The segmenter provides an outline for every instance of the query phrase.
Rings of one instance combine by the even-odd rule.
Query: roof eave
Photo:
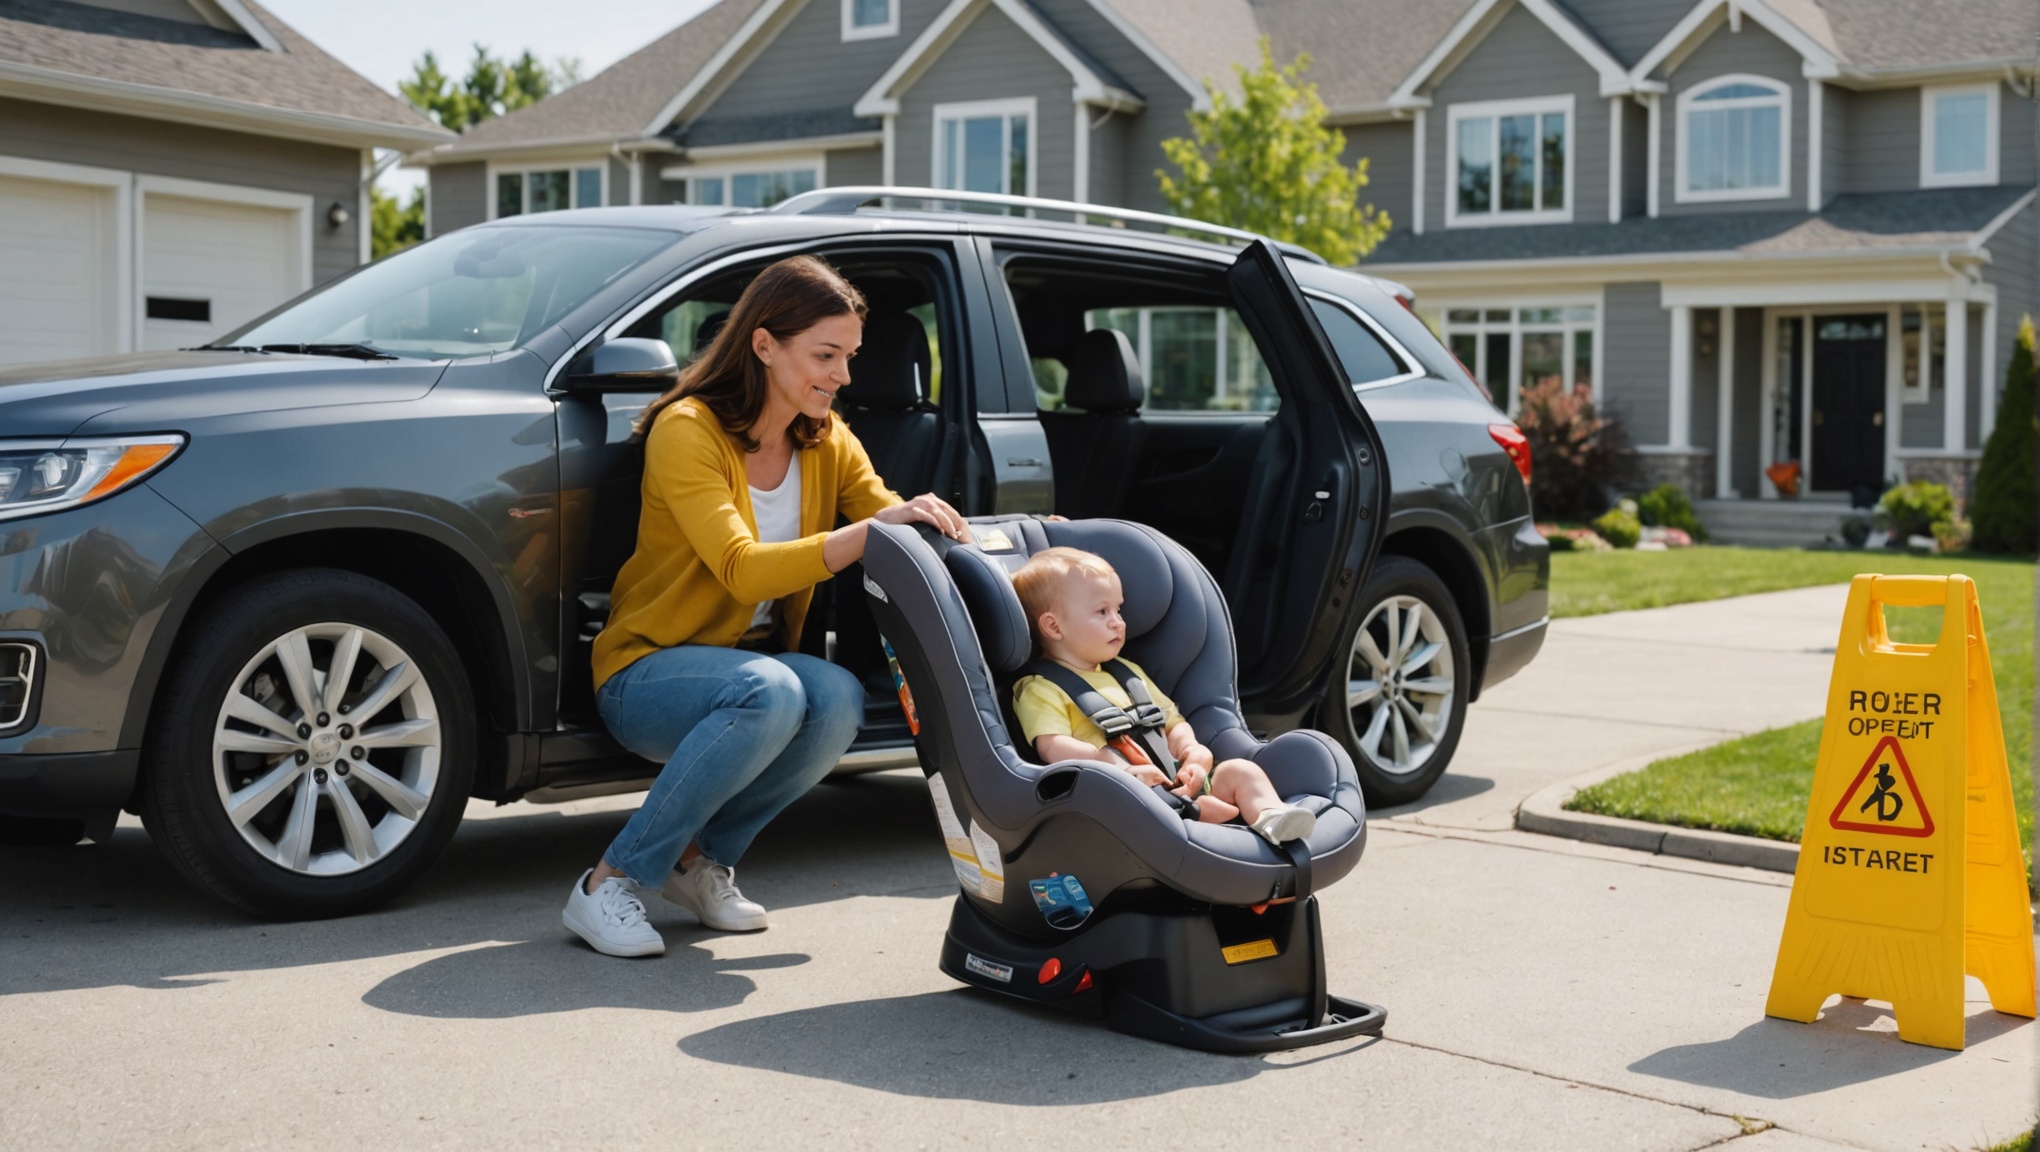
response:
[[[11,62],[0,62],[0,94],[46,103],[292,139],[354,147],[410,149],[452,141],[455,134],[436,126],[408,126],[332,114],[280,108],[201,93],[47,69]]]
[[[1362,264],[1369,273],[1403,276],[1431,273],[1476,273],[1538,270],[1569,267],[1598,268],[1677,263],[1710,265],[1753,264],[1828,261],[1853,262],[1913,258],[1930,259],[1937,262],[1946,257],[1952,262],[1989,262],[1990,256],[1973,245],[1973,233],[1961,241],[1923,245],[1773,251],[1715,250],[1619,253],[1594,256],[1568,256],[1468,261],[1435,261]]]

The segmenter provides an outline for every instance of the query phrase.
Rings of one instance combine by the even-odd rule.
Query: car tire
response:
[[[1466,631],[1457,604],[1443,581],[1428,567],[1406,556],[1382,555],[1358,598],[1362,609],[1345,645],[1344,676],[1335,675],[1320,709],[1319,726],[1342,744],[1350,754],[1369,807],[1380,808],[1409,803],[1423,796],[1449,766],[1463,728],[1471,665]]]
[[[143,758],[142,816],[151,837],[179,873],[201,889],[256,915],[294,920],[345,915],[376,907],[418,880],[452,837],[470,794],[476,748],[473,694],[447,634],[416,603],[385,583],[338,569],[304,569],[263,577],[226,593],[190,624],[166,668]],[[336,666],[346,669],[341,684],[331,684]]]

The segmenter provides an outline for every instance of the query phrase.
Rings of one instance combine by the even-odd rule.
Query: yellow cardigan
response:
[[[902,501],[875,473],[865,449],[838,416],[820,445],[794,453],[801,479],[800,539],[782,543],[758,542],[742,446],[700,400],[686,397],[661,411],[647,435],[637,549],[615,579],[608,623],[592,645],[595,687],[654,650],[685,644],[733,646],[748,629],[757,605],[779,599],[784,645],[796,650],[815,584],[830,577],[822,547],[838,513],[854,522]]]

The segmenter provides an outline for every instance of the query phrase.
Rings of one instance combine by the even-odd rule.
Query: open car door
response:
[[[1244,250],[1226,275],[1232,301],[1262,351],[1282,398],[1251,477],[1237,542],[1223,580],[1237,632],[1240,692],[1258,714],[1286,714],[1313,702],[1328,663],[1343,654],[1356,594],[1365,583],[1380,542],[1388,508],[1389,476],[1379,436],[1340,365],[1334,349],[1276,246],[1258,239]]]

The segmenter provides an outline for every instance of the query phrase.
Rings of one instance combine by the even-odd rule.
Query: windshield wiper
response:
[[[355,342],[351,343],[276,343],[260,345],[259,351],[343,357],[364,360],[397,360],[397,356],[366,343]]]
[[[226,351],[248,353],[264,353],[266,349],[251,345],[206,345],[181,350],[198,351],[204,350],[211,351]]]

